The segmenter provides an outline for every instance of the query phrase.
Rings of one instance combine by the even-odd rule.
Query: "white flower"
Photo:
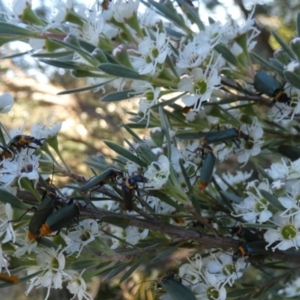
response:
[[[39,178],[38,167],[39,169],[39,156],[32,154],[30,156],[30,151],[26,154],[27,150],[17,154],[12,162],[10,159],[4,159],[1,163],[2,167],[0,170],[0,179],[4,186],[8,186],[13,184],[16,179],[18,179],[19,186],[21,186],[19,181],[23,178],[27,178],[30,180],[35,181],[34,186]],[[27,149],[29,150],[35,150],[33,149]]]
[[[68,237],[71,241],[67,247],[64,249],[70,254],[68,255],[72,255],[74,252],[78,251],[77,257],[79,256],[84,247],[90,243],[95,240],[95,237],[99,236],[99,231],[98,224],[95,220],[89,219],[84,219],[86,220],[81,221],[78,226],[76,226],[75,230],[69,233]]]
[[[286,210],[280,213],[280,216],[286,217],[290,217],[296,215],[299,219],[300,215],[299,217],[298,215],[300,211],[299,202],[297,195],[293,195],[293,197],[292,197],[288,195],[284,197],[278,197],[278,199],[281,204]]]
[[[284,179],[288,176],[289,172],[289,168],[285,162],[285,161],[283,158],[281,159],[282,163],[276,162],[277,163],[272,163],[271,167],[269,169],[265,169],[265,170],[272,178],[276,180],[277,179]]]
[[[136,15],[139,4],[139,0],[125,0],[127,1],[121,0],[116,0],[118,1],[114,2],[113,11],[113,16],[116,21],[121,23],[125,23],[127,20],[128,19],[134,15]]]
[[[14,99],[10,93],[3,93],[0,97],[0,113],[2,114],[6,113],[10,111],[14,103]]]
[[[18,239],[18,247],[14,254],[17,257],[21,257],[26,253],[30,254],[35,250],[37,249],[38,245],[37,241],[33,240],[29,240],[27,236],[26,239]]]
[[[148,236],[149,230],[150,229],[145,229],[141,231],[140,232],[139,228],[132,226],[127,226],[125,230],[126,238],[126,242],[132,245],[136,245],[139,241],[139,240],[144,239]]]
[[[49,120],[42,121],[41,119],[40,123],[36,124],[31,127],[31,133],[35,138],[40,139],[42,138],[47,139],[56,136],[61,129],[62,125],[62,123],[51,124],[51,120],[52,116],[51,116],[47,119]]]
[[[2,239],[2,243],[6,243],[10,241],[11,241],[14,243],[16,238],[15,235],[12,225],[13,211],[10,203],[6,203],[5,206],[5,216],[3,215],[1,215],[0,231],[0,236],[2,237],[5,233],[5,236],[3,240]]]
[[[244,269],[247,265],[244,260],[244,258],[239,259],[235,262],[233,262],[233,258],[232,254],[222,253],[220,252],[215,255],[211,254],[208,258],[204,259],[203,267],[206,267],[208,272],[212,274],[216,277],[218,281],[226,281],[231,286],[233,285],[234,281],[242,276],[244,274],[240,270]]]
[[[273,218],[274,223],[279,227],[276,229],[269,229],[264,233],[264,238],[268,243],[267,248],[273,244],[273,243],[278,242],[272,247],[272,251],[278,248],[280,250],[286,250],[294,246],[297,250],[300,245],[300,230],[299,232],[300,224],[300,219],[292,218],[282,217],[281,218],[279,214],[275,214]]]
[[[185,45],[182,44],[179,50],[179,57],[177,62],[176,67],[184,70],[194,68],[200,67],[208,58],[212,53],[215,46],[219,43],[221,39],[221,35],[210,27],[206,27],[205,31],[199,33],[194,35],[192,40]]]
[[[70,292],[70,293],[74,295],[73,300],[76,296],[78,300],[86,299],[87,300],[93,300],[92,296],[88,293],[86,291],[87,287],[85,282],[83,278],[82,279],[83,270],[80,275],[77,271],[67,271],[69,275],[73,276],[72,277],[68,283],[67,288]]]
[[[56,250],[52,249],[41,249],[37,255],[37,266],[28,269],[28,274],[32,274],[40,270],[43,272],[30,279],[30,284],[26,292],[26,296],[29,294],[33,287],[44,287],[48,288],[46,296],[44,300],[47,300],[50,294],[50,288],[58,289],[62,289],[62,282],[67,279],[71,277],[71,276],[67,274],[64,270],[65,266],[65,258],[63,254],[64,248],[62,251],[60,247]]]
[[[150,36],[146,36],[143,41],[139,43],[138,47],[138,51],[139,56],[132,57],[132,63],[134,67],[141,75],[146,74],[153,75],[163,69],[163,64],[165,61],[167,56],[170,52],[169,40],[165,32],[160,32],[157,30],[156,34],[156,38],[154,41]]]
[[[259,190],[261,189],[266,191],[271,192],[269,188],[269,184],[265,182],[261,182],[257,187],[253,186],[253,188],[256,192],[256,195],[251,192],[246,192],[249,196],[242,201],[241,203],[232,205],[236,208],[237,213],[232,215],[240,217],[244,217],[242,218],[249,223],[255,223],[257,222],[262,223],[268,221],[272,217],[272,213],[269,209],[269,203],[261,194]]]
[[[143,93],[143,97],[140,98],[139,105],[139,112],[141,112],[144,116],[142,117],[140,121],[141,121],[145,118],[147,118],[147,126],[149,125],[150,119],[151,107],[156,104],[157,104],[160,96],[161,89],[159,88],[154,88],[151,86],[149,86],[147,90]]]
[[[163,186],[168,180],[170,172],[170,163],[168,158],[164,155],[160,155],[157,161],[156,162],[152,162],[151,164],[146,171],[144,175],[148,180],[148,182],[144,185],[149,189],[159,189],[163,187]]]
[[[285,283],[285,287],[282,289],[278,291],[279,296],[280,295],[284,294],[285,297],[289,298],[293,298],[297,296],[300,296],[300,278],[297,278],[297,279],[293,281],[290,283]]]
[[[199,111],[202,103],[210,98],[213,91],[220,88],[220,84],[221,78],[217,69],[217,65],[220,55],[217,59],[215,63],[213,63],[213,54],[210,58],[209,64],[207,65],[205,70],[198,68],[192,69],[190,75],[182,78],[178,85],[178,91],[190,92],[190,93],[182,98],[185,105],[189,107],[192,106],[195,111]]]

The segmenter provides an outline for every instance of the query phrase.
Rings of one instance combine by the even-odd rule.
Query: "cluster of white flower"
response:
[[[210,255],[208,258],[203,258],[199,255],[197,255],[191,259],[189,259],[189,263],[183,264],[179,270],[179,274],[182,279],[182,283],[190,288],[198,299],[208,299],[223,300],[228,296],[225,288],[226,285],[232,286],[235,280],[241,277],[243,273],[242,270],[246,268],[246,263],[242,257],[233,263],[232,254],[218,252]]]

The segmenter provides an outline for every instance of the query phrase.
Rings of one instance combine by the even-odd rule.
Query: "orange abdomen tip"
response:
[[[35,240],[38,236],[35,234],[29,231],[28,230],[28,235],[27,233],[28,238],[30,241]]]
[[[15,275],[9,275],[4,273],[0,273],[0,280],[2,280],[8,282],[15,283],[19,282],[19,277]]]
[[[40,231],[39,229],[41,235],[43,236],[47,236],[51,234],[52,232],[52,231],[47,223],[45,223],[41,226]]]
[[[202,191],[205,190],[208,184],[201,181],[200,181],[199,185],[199,189]]]

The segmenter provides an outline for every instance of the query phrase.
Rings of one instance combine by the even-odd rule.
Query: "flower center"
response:
[[[152,48],[151,50],[151,54],[153,58],[157,58],[159,54],[159,50],[156,48]]]
[[[91,236],[89,231],[85,231],[81,234],[80,238],[82,241],[86,241],[90,239],[90,235]]]
[[[264,198],[262,198],[256,203],[255,208],[256,212],[260,212],[264,211],[267,207],[268,201]]]
[[[296,237],[297,232],[296,228],[292,225],[289,224],[289,225],[284,226],[281,230],[281,234],[284,239],[287,240],[292,239]]]
[[[215,300],[219,298],[219,293],[217,289],[214,287],[212,286],[208,288],[207,291],[207,299],[211,300]]]
[[[207,88],[207,83],[204,81],[203,80],[195,82],[194,87],[194,92],[197,94],[204,94],[206,92]]]

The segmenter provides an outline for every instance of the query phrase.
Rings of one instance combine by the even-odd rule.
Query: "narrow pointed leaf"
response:
[[[57,95],[62,95],[81,92],[92,90],[96,88],[100,87],[107,84],[107,83],[111,81],[106,81],[104,82],[103,82],[99,84],[89,86],[75,89],[68,90],[61,92],[57,93]]]
[[[283,49],[293,60],[296,59],[296,58],[292,50],[291,49],[277,33],[273,31],[271,31],[271,32],[273,36]]]
[[[297,34],[298,37],[300,37],[300,12],[298,12],[296,20]]]
[[[258,172],[261,176],[263,178],[267,178],[270,183],[274,182],[273,181],[273,178],[261,167],[258,165],[256,165],[256,168]]]
[[[73,44],[69,43],[59,39],[51,38],[50,40],[56,43],[74,51],[80,55],[90,63],[95,66],[97,66],[99,62],[98,61],[97,59],[88,52],[85,50],[78,47]]]
[[[142,162],[142,160],[137,157],[137,156],[133,154],[129,151],[118,145],[112,142],[108,141],[104,141],[105,144],[114,151],[122,156],[135,163],[141,166],[142,166],[146,167],[147,165],[146,164]]]
[[[116,276],[117,275],[127,267],[128,263],[127,262],[125,263],[117,263],[119,264],[112,269],[112,270],[103,277],[103,281],[106,281]]]
[[[41,58],[53,58],[51,59],[55,58],[66,57],[74,54],[74,52],[72,51],[60,51],[56,52],[52,52],[42,53],[38,53],[31,55],[32,57]]]
[[[224,191],[220,191],[220,194],[230,200],[234,202],[235,203],[239,204],[240,203],[245,199],[243,198],[242,198],[234,194]]]
[[[262,196],[271,204],[279,210],[282,211],[286,210],[285,209],[281,204],[277,198],[277,197],[274,196],[265,190],[261,190],[261,189],[259,190]]]
[[[137,149],[136,148],[137,153],[141,158],[144,162],[147,162],[146,165],[150,164],[155,161],[157,161],[158,158],[152,151],[149,147],[141,144],[142,145],[139,145]]]
[[[176,13],[170,9],[167,5],[158,3],[158,2],[151,0],[147,0],[149,1],[143,1],[141,2],[147,6],[156,8],[158,12],[173,23],[177,24],[179,28],[181,28],[186,31],[189,32],[192,30],[187,26],[185,24],[183,18],[180,17],[178,13]]]
[[[56,67],[67,69],[81,69],[81,66],[79,64],[72,61],[65,61],[55,60],[45,59],[41,59],[40,61],[49,65]]]
[[[0,34],[5,36],[12,35],[24,36],[31,37],[35,37],[36,35],[36,33],[27,29],[22,28],[18,26],[8,23],[4,22],[0,22]]]
[[[141,258],[130,267],[123,275],[120,280],[120,283],[124,281],[137,269],[144,259],[143,255],[141,255]]]
[[[130,90],[125,90],[116,92],[109,94],[108,94],[101,98],[101,101],[104,102],[115,102],[125,100],[132,98],[139,96],[138,95],[134,89],[128,89]]]
[[[21,200],[16,197],[5,190],[0,189],[0,201],[5,204],[8,203],[10,203],[12,207],[13,208],[26,210],[27,209],[27,205],[26,207]]]
[[[140,80],[146,80],[146,77],[131,69],[118,64],[103,63],[98,66],[100,70],[110,75],[116,76],[117,77]]]
[[[284,71],[284,76],[287,81],[292,85],[297,88],[300,89],[300,76],[299,76],[293,72],[288,71]]]
[[[230,63],[237,67],[238,63],[238,62],[236,58],[230,50],[225,46],[221,44],[219,44],[215,46],[215,50],[220,53],[223,57],[225,59]]]
[[[176,1],[188,11],[187,15],[191,21],[192,22],[196,23],[198,27],[201,31],[206,29],[203,23],[199,17],[199,14],[195,7],[191,6],[188,2],[189,1],[182,0],[178,0]]]

